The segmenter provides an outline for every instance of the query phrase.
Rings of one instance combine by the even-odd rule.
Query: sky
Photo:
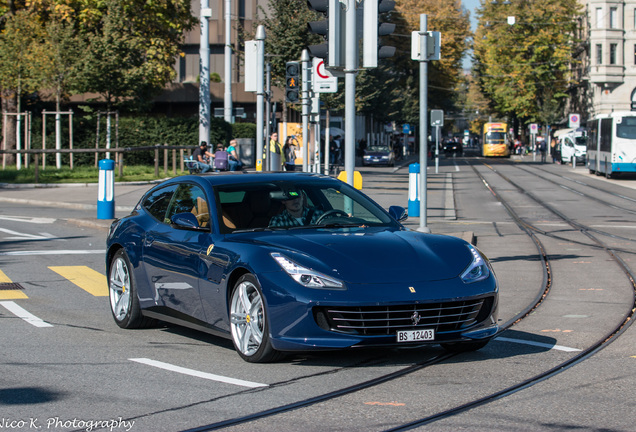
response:
[[[476,30],[477,22],[475,11],[480,5],[480,0],[462,0],[463,6],[470,12],[471,28],[472,32]],[[464,69],[470,69],[471,65],[471,60],[467,55],[464,59],[463,65]]]

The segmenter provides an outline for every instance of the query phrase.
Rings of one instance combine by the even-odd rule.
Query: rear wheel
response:
[[[110,264],[110,273],[108,281],[109,287],[109,296],[112,314],[115,321],[119,327],[128,329],[149,327],[156,323],[154,319],[147,318],[142,315],[130,261],[124,249],[120,249],[113,257]]]
[[[250,274],[244,274],[237,282],[232,293],[230,305],[230,319],[232,339],[236,350],[245,361],[256,363],[271,362],[283,357],[281,353],[273,349],[269,335],[269,329],[268,318],[260,286],[256,278]]]

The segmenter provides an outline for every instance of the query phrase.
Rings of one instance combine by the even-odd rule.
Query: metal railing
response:
[[[30,149],[8,150],[0,150],[0,154],[15,154],[19,156],[34,154],[35,183],[39,183],[39,173],[40,155],[53,154],[95,153],[96,157],[100,153],[116,153],[116,163],[118,167],[118,176],[123,177],[124,156],[127,152],[154,151],[154,165],[155,177],[159,177],[160,165],[160,154],[163,149],[163,168],[164,174],[168,173],[169,160],[171,160],[173,173],[177,176],[177,163],[179,160],[179,170],[184,173],[186,150],[189,157],[194,146],[155,145],[153,146],[147,146],[120,148],[105,148],[97,149],[93,148],[79,149]],[[179,156],[177,159],[177,151],[179,151]]]

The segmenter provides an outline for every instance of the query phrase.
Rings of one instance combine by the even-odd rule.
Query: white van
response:
[[[587,146],[587,131],[583,128],[569,128],[558,130],[554,133],[554,136],[557,140],[557,147],[560,152],[560,159],[562,163],[571,163],[574,156],[578,165],[585,162]]]

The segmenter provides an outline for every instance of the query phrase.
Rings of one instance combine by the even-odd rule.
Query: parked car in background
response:
[[[584,164],[585,162],[587,150],[587,131],[583,128],[570,128],[558,130],[554,133],[554,136],[557,140],[557,145],[560,151],[560,155],[559,160],[563,163],[571,163],[574,157],[576,160],[577,164]]]
[[[364,150],[363,159],[363,166],[379,165],[394,166],[395,161],[394,152],[389,146],[385,145],[372,145]]]
[[[450,139],[443,142],[443,151],[446,156],[455,155],[459,155],[459,156],[463,155],[463,145],[461,140],[455,139]]]

